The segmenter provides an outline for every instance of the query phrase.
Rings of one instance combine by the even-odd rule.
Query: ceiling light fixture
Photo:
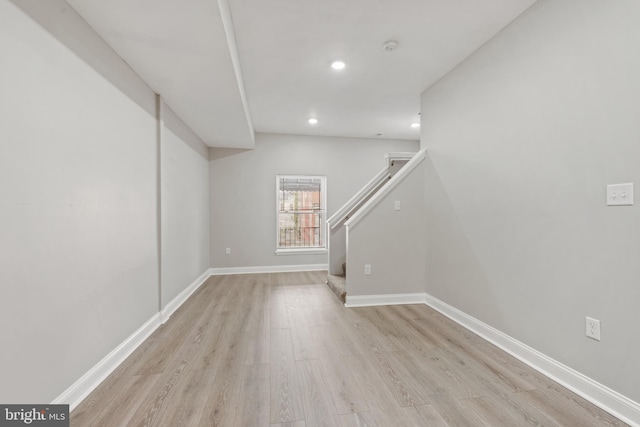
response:
[[[410,124],[411,128],[412,128],[416,129],[420,127],[420,123],[418,122],[414,122]]]
[[[318,123],[318,119],[316,118],[309,118],[308,121],[309,124],[314,125]]]
[[[346,64],[342,61],[337,60],[332,63],[331,66],[334,70],[341,70],[345,68]]]

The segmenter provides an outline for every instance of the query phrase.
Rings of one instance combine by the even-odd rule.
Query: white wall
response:
[[[209,269],[209,178],[206,146],[165,106],[161,133],[156,116],[156,95],[63,0],[0,0],[0,133],[0,287],[0,335],[3,339],[0,354],[0,403],[47,403],[57,398],[161,309],[173,298]],[[159,267],[160,238],[162,242],[162,290],[160,294]]]
[[[0,0],[0,115],[2,136],[0,140],[0,282],[2,289],[0,316],[0,333],[2,337],[0,401],[5,403],[50,402],[147,320],[157,311],[158,261],[156,254],[156,122],[153,115],[155,100],[153,92],[134,75],[123,75],[122,80],[136,90],[135,102],[11,2]],[[22,2],[24,8],[37,8],[44,25],[64,32],[75,31],[75,38],[103,62],[113,64],[113,70],[124,65],[64,3],[65,2]]]
[[[163,308],[190,284],[209,269],[209,189],[208,150],[206,146],[165,104],[162,111],[163,125],[161,144],[161,207],[162,264],[161,275],[162,291],[161,295]]]
[[[640,2],[634,0],[542,0],[422,96],[422,147],[430,152],[426,174],[427,234],[427,292],[632,399],[640,402],[640,378],[637,367],[640,337],[633,329],[639,324],[640,278],[640,207],[605,207],[605,185],[629,181],[640,185]],[[585,315],[602,320],[602,342],[585,338]]]
[[[276,236],[275,225],[275,175],[283,174],[327,175],[328,217],[334,212],[385,166],[385,154],[389,152],[407,151],[416,152],[419,144],[414,141],[318,137],[269,134],[257,134],[255,150],[210,149],[211,227],[211,268],[288,265],[327,264],[327,255],[275,255]],[[231,247],[231,255],[225,255],[225,247]]]

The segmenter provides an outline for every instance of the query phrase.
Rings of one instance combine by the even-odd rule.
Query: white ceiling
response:
[[[421,93],[467,57],[537,0],[79,0],[67,0],[83,17],[209,146],[248,148],[254,147],[254,132],[404,139],[419,139],[419,130],[410,128],[410,122],[419,121],[419,101]],[[396,40],[399,45],[394,52],[384,52],[381,45],[388,40]],[[342,59],[348,65],[340,73],[330,68],[334,59]],[[318,117],[318,125],[308,125],[307,118]]]

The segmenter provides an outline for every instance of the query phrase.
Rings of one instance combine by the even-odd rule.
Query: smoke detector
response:
[[[385,42],[384,42],[382,46],[382,50],[385,52],[392,52],[396,50],[398,46],[398,42],[393,40],[389,40]]]

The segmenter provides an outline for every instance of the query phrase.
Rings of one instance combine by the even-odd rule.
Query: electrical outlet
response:
[[[586,317],[586,336],[595,340],[600,341],[600,333],[601,331],[600,326],[600,322],[599,320],[588,317]]]
[[[364,267],[365,276],[366,275],[371,275],[371,265],[367,264]]]
[[[225,254],[228,255],[232,254],[231,253],[231,248],[228,248],[228,246],[225,250]]]

